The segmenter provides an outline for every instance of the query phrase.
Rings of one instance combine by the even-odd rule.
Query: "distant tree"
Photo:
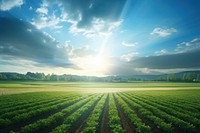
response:
[[[26,74],[26,78],[29,80],[36,80],[37,78],[36,74],[31,72],[27,72]]]
[[[53,81],[58,81],[59,79],[59,77],[57,75],[53,74],[50,76],[50,80]]]
[[[197,77],[197,81],[200,81],[200,74],[198,74]]]
[[[49,81],[51,76],[52,75],[48,74],[45,76],[45,80]]]
[[[189,82],[194,81],[198,80],[198,74],[189,72],[190,73],[185,73],[182,78],[184,81],[191,81]]]
[[[166,81],[166,77],[159,77],[155,80],[160,81]]]
[[[171,74],[167,75],[167,80],[170,81],[175,81],[176,79],[176,75],[174,74]]]
[[[45,74],[43,73],[37,73],[36,71],[35,76],[37,80],[44,80],[45,78]]]
[[[6,80],[7,79],[6,75],[2,73],[1,75],[0,73],[0,80]]]

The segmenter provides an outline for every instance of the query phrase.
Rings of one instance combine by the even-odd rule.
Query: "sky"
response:
[[[120,75],[156,74],[173,73],[183,71],[200,70],[200,0],[153,0],[155,1],[147,0],[57,0],[53,1],[49,0],[0,0],[0,72],[16,72],[20,73],[33,72],[43,72],[46,74],[69,74],[95,76]]]

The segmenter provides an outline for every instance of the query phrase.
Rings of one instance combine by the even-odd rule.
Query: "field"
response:
[[[103,133],[144,132],[153,132],[157,133],[170,132],[175,132],[179,133],[186,132],[200,132],[200,84],[196,83],[172,83],[146,82],[124,83],[74,83],[56,82],[52,83],[48,82],[0,82],[0,90],[1,94],[0,99],[0,132],[4,133],[8,132],[33,133],[39,132],[44,133],[50,132],[57,133],[61,132],[80,133],[78,132],[89,133],[98,132]]]

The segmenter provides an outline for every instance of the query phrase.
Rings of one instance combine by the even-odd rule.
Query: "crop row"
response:
[[[163,106],[163,103],[158,103],[159,100],[155,101],[150,99],[146,99],[142,97],[142,99],[140,96],[136,96],[134,95],[135,98],[148,104],[154,106],[163,111],[167,113],[177,117],[183,120],[187,121],[196,126],[200,125],[200,120],[194,117],[199,117],[199,114],[190,112],[186,110],[184,110],[180,108],[172,106],[169,104],[164,104]],[[132,97],[134,96],[132,95],[131,95]]]
[[[149,126],[145,125],[140,118],[139,118],[134,110],[133,111],[123,99],[122,101],[122,98],[117,95],[115,95],[116,99],[118,103],[121,107],[127,117],[128,117],[135,127],[137,132],[149,132],[151,131]]]
[[[70,103],[75,103],[71,105],[52,115],[45,119],[41,119],[22,128],[21,132],[25,133],[27,132],[31,133],[35,132],[39,132],[39,131],[43,130],[48,127],[52,127],[50,126],[60,121],[63,122],[65,118],[66,117],[70,115],[70,113],[71,113],[85,104],[89,101],[93,99],[96,95],[92,95],[94,96],[84,97],[83,97],[76,99],[68,101]]]
[[[189,95],[185,103],[182,97],[175,93],[171,96],[163,93],[162,95],[157,94],[153,95],[154,92],[136,91],[131,92],[126,92],[106,93],[102,94],[98,93],[93,94],[67,93],[64,95],[54,95],[46,95],[43,99],[42,96],[36,96],[27,102],[26,103],[24,98],[22,102],[19,97],[12,107],[10,102],[9,107],[4,104],[0,110],[0,132],[18,132],[22,133],[49,132],[55,133],[74,132],[80,132],[84,133],[89,132],[100,132],[105,127],[107,132],[115,133],[122,133],[127,131],[140,132],[198,132],[200,128],[200,117],[198,109],[195,105],[199,105],[197,101],[193,99]],[[193,101],[196,102],[188,107],[186,106]],[[173,101],[172,97],[177,95]]]
[[[131,100],[130,99],[129,97],[121,95],[120,93],[120,95],[118,94],[123,100],[133,108],[134,106],[134,110],[138,111],[138,114],[139,112],[142,116],[144,120],[145,119],[153,123],[155,123],[153,124],[157,126],[155,127],[161,130],[161,131],[168,132],[172,132],[173,128],[172,129],[171,124],[169,124],[163,121],[163,120],[156,116],[150,111],[144,108],[139,104],[138,104],[135,102]]]
[[[85,112],[89,110],[91,108],[95,106],[98,101],[99,101],[102,96],[103,95],[99,95],[97,96],[91,100],[86,104],[80,108],[68,117],[65,118],[63,124],[55,128],[52,132],[55,133],[62,133],[69,132],[70,129],[73,125],[84,113]]]
[[[94,109],[91,113],[89,117],[86,122],[85,126],[82,132],[85,133],[92,132],[96,132],[99,124],[99,120],[102,113],[102,112],[106,99],[108,95],[109,94],[105,94],[97,104]]]
[[[117,108],[115,104],[114,97],[113,99],[113,94],[109,94],[109,122],[110,132],[115,133],[121,133],[125,132],[123,128],[122,127],[122,126],[118,112]]]
[[[187,106],[182,104],[178,102],[177,104],[177,102],[173,100],[169,101],[163,100],[164,99],[160,98],[159,99],[154,97],[146,96],[139,95],[140,98],[145,99],[149,101],[151,101],[167,107],[171,108],[176,110],[187,114],[193,116],[200,118],[200,115],[198,110],[192,107],[189,107],[187,104]],[[135,96],[137,96],[136,94]]]
[[[55,109],[63,108],[70,105],[71,103],[72,105],[71,100],[66,100],[60,103],[54,104],[50,106],[44,106],[35,110],[33,110],[20,114],[15,116],[10,119],[4,118],[6,119],[0,119],[0,127],[2,127],[17,123],[23,122],[32,118],[36,116],[38,116],[46,113],[52,110],[57,110]],[[74,100],[80,100],[80,98],[75,97],[71,99],[75,102]]]
[[[134,98],[134,97],[126,95],[124,95],[128,98],[129,98],[136,103],[140,104],[144,108],[150,111],[156,116],[157,116],[162,119],[169,123],[171,123],[176,126],[180,128],[184,131],[189,132],[194,131],[195,127],[193,125],[178,118],[165,112],[160,110],[154,106],[150,105],[146,103],[144,103],[144,102]]]
[[[32,106],[20,108],[20,109],[14,111],[10,110],[5,113],[1,115],[0,114],[0,119],[6,118],[9,119],[15,116],[25,113],[30,111],[39,109],[45,107],[54,105],[65,102],[66,101],[71,97],[67,97],[67,98],[58,99],[54,99],[54,101],[50,100],[48,102],[48,100],[44,102],[40,102],[40,105],[39,103],[35,104],[29,104],[32,105]]]
[[[56,96],[52,94],[52,95],[37,93],[33,94],[31,93],[29,94],[22,94],[12,95],[4,96],[0,97],[0,110],[8,109],[9,108],[23,106],[21,105],[25,106],[29,105],[31,103],[35,103],[43,101],[50,99],[64,98],[67,95],[59,95]],[[76,95],[72,93],[71,94],[70,92],[67,96],[73,95]]]
[[[20,104],[14,105],[10,107],[6,107],[0,110],[0,114],[2,114],[15,111],[18,110],[31,107],[38,105],[47,103],[53,101],[58,100],[66,97],[61,97],[63,98],[57,98],[49,99],[41,100],[36,102],[35,100],[35,102],[31,102]]]
[[[166,104],[166,106],[175,107],[179,107],[175,109],[177,109],[180,108],[189,112],[189,111],[192,112],[197,113],[198,115],[199,111],[197,108],[198,108],[198,103],[196,103],[193,101],[193,97],[188,98],[190,99],[190,102],[187,102],[186,98],[184,99],[177,97],[173,97],[171,98],[167,96],[163,97],[154,97],[156,96],[152,97],[151,95],[143,95],[134,93],[134,95],[138,95],[139,97],[144,98],[149,100],[153,100],[155,102],[159,102],[159,104]]]

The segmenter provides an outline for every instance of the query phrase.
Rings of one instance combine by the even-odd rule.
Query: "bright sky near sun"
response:
[[[189,70],[200,70],[200,1],[198,0],[140,0],[57,0],[53,1],[49,0],[0,0],[0,72],[16,72],[25,73],[28,71],[61,74],[93,75],[98,76],[110,75],[145,74],[156,74],[170,72],[175,72]]]

